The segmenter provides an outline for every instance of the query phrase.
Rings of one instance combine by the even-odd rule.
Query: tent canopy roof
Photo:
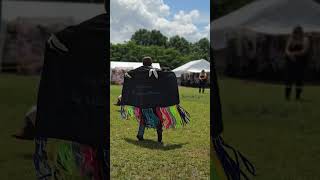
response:
[[[115,61],[111,61],[110,64],[110,68],[112,69],[116,68],[127,69],[134,69],[139,67],[143,65],[142,62],[129,62]],[[155,69],[156,68],[160,69],[160,64],[158,63],[152,63],[152,65]]]
[[[181,74],[188,72],[199,73],[203,70],[207,71],[205,72],[210,72],[210,63],[207,61],[203,59],[199,59],[201,60],[197,60],[191,61],[173,70],[177,77],[181,77]]]
[[[320,15],[320,5],[312,0],[257,0],[237,10],[212,22],[211,27],[212,27],[213,45],[214,49],[220,49],[226,47],[226,35],[231,34],[235,30],[242,29],[246,29],[261,33],[270,34],[290,34],[293,28],[298,25],[302,26],[306,32],[320,32],[320,23],[319,19]]]
[[[75,23],[79,23],[100,14],[105,13],[105,9],[104,8],[103,3],[86,3],[64,2],[52,2],[30,1],[24,1],[6,0],[2,2],[2,15],[4,20],[9,21],[16,19],[18,17],[27,17],[31,18],[38,17],[56,18],[61,17],[71,17],[75,19]]]

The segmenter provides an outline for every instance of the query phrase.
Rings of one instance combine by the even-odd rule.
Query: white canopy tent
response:
[[[87,3],[65,2],[52,2],[30,1],[24,1],[6,0],[2,2],[2,15],[3,20],[8,21],[14,20],[18,17],[31,18],[36,18],[40,17],[49,18],[61,18],[70,17],[74,19],[75,23],[79,23],[100,14],[104,13],[105,11],[103,3]]]
[[[178,78],[182,76],[181,75],[188,72],[193,73],[199,73],[203,70],[207,71],[205,72],[210,72],[210,63],[207,61],[203,59],[199,59],[201,60],[197,60],[191,61],[173,70],[173,71],[176,75]]]
[[[127,62],[115,61],[111,61],[110,64],[110,69],[118,68],[127,69],[134,69],[139,67],[143,65],[142,62]],[[154,63],[151,65],[155,68],[161,69],[160,68],[160,64],[158,63]]]
[[[111,61],[110,64],[110,82],[115,82],[118,84],[122,84],[123,80],[123,72],[131,70],[139,67],[143,65],[142,62],[125,62],[115,61]],[[154,63],[153,62],[152,67],[155,68],[161,69],[160,64],[158,63]]]
[[[242,29],[268,34],[290,34],[294,26],[300,25],[304,28],[305,32],[320,32],[320,23],[319,19],[320,15],[320,5],[312,0],[257,0],[231,13],[216,20],[211,23],[211,34],[213,47],[217,50],[225,48],[226,46],[227,37],[232,35]]]
[[[70,26],[82,22],[100,14],[105,13],[105,11],[103,3],[88,3],[66,2],[21,1],[17,0],[5,0],[1,2],[2,8],[0,36],[0,59],[0,70],[2,70],[2,64],[15,64],[19,61],[29,61],[25,59],[31,59],[32,63],[27,70],[32,72],[37,69],[42,64],[39,60],[43,55],[42,53],[38,53],[38,44],[45,42],[45,39],[35,39],[43,36],[37,32],[30,34],[31,29],[35,31],[39,30],[38,25],[55,31],[66,26]],[[16,33],[19,40],[13,40],[12,36],[8,35],[8,25],[12,24],[13,22],[15,30],[19,30]],[[30,48],[35,48],[35,52],[28,51],[26,55],[21,58],[17,58],[18,54],[16,51],[17,48],[21,49]],[[33,46],[29,41],[22,46],[14,44],[20,42],[22,37],[33,40],[30,42],[37,41],[37,45]],[[3,51],[8,42],[11,42],[9,50]],[[16,69],[16,65],[12,68],[8,67],[12,69]],[[2,58],[7,55],[9,56],[6,58]],[[30,62],[26,63],[30,65]]]

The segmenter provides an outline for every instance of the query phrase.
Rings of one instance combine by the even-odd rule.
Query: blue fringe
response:
[[[122,118],[123,119],[127,119],[128,116],[127,116],[124,106],[121,106],[120,110],[120,114]]]
[[[152,108],[147,108],[149,109],[142,109],[142,115],[145,117],[144,120],[146,127],[151,128],[155,128],[159,125],[160,121],[156,115],[156,113],[155,115]]]
[[[190,116],[191,118],[190,114],[179,105],[177,105],[177,109],[180,115],[182,120],[182,124],[183,126],[189,123],[190,121]]]

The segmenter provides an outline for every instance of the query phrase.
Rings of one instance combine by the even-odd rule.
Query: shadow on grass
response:
[[[166,151],[182,148],[185,145],[189,143],[170,144],[161,144],[156,141],[152,140],[144,139],[146,140],[140,141],[133,139],[125,138],[125,141],[131,144],[145,148],[152,149],[156,149]]]
[[[314,102],[310,99],[301,99],[299,100],[298,101],[298,102],[305,103],[312,103]]]
[[[25,160],[33,160],[33,154],[31,153],[18,153],[17,156],[18,157]]]

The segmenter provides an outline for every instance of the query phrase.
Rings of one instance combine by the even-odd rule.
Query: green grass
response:
[[[319,110],[320,104],[320,86],[306,86],[304,94],[305,101],[299,103],[294,101],[286,102],[283,97],[283,86],[259,83],[224,78],[219,81],[223,106],[223,115],[225,128],[224,133],[225,140],[244,154],[256,165],[258,176],[254,179],[263,180],[315,180],[320,179],[319,163],[320,159],[320,114]],[[113,178],[126,179],[146,179],[159,176],[174,179],[185,179],[189,177],[194,179],[207,178],[209,174],[209,131],[208,122],[209,112],[208,108],[209,104],[208,93],[204,96],[198,96],[196,89],[180,88],[182,104],[192,115],[191,125],[182,129],[164,131],[164,147],[156,145],[156,132],[152,130],[146,130],[147,143],[137,143],[135,137],[138,123],[133,120],[127,121],[120,121],[116,106],[111,106],[111,173]],[[36,93],[39,78],[0,74],[0,118],[2,122],[0,128],[0,179],[21,180],[34,180],[34,170],[32,160],[32,155],[34,147],[32,141],[18,141],[9,136],[22,126],[24,113],[35,103]],[[111,104],[115,102],[117,96],[120,92],[120,87],[111,86]]]
[[[23,125],[23,121],[24,115],[35,102],[38,82],[38,79],[34,77],[26,77],[11,75],[1,74],[0,79],[0,121],[1,119],[0,132],[0,179],[7,180],[22,180],[35,179],[32,157],[34,146],[32,141],[20,141],[10,137],[13,134]]]
[[[111,86],[111,97],[110,101],[111,109],[110,115],[111,137],[111,177],[115,179],[183,179],[191,178],[192,179],[209,179],[210,141],[209,137],[210,129],[209,125],[210,113],[209,105],[210,101],[210,96],[208,91],[204,94],[198,94],[197,89],[191,88],[179,88],[181,104],[191,115],[192,120],[191,124],[180,129],[176,129],[164,130],[163,136],[164,146],[157,144],[157,135],[155,129],[146,129],[145,134],[146,142],[138,142],[136,139],[138,124],[136,120],[121,120],[119,112],[119,107],[112,105],[116,100],[121,91],[121,86]]]
[[[236,80],[224,79],[220,81],[221,96],[223,105],[223,117],[225,125],[224,136],[225,140],[245,154],[256,166],[258,176],[254,179],[265,180],[287,180],[291,179],[304,180],[313,180],[320,179],[319,163],[320,161],[320,145],[319,141],[320,135],[320,114],[319,110],[320,104],[320,86],[306,86],[303,96],[305,100],[301,102],[292,101],[287,103],[284,99],[284,87],[280,85],[265,84]]]

